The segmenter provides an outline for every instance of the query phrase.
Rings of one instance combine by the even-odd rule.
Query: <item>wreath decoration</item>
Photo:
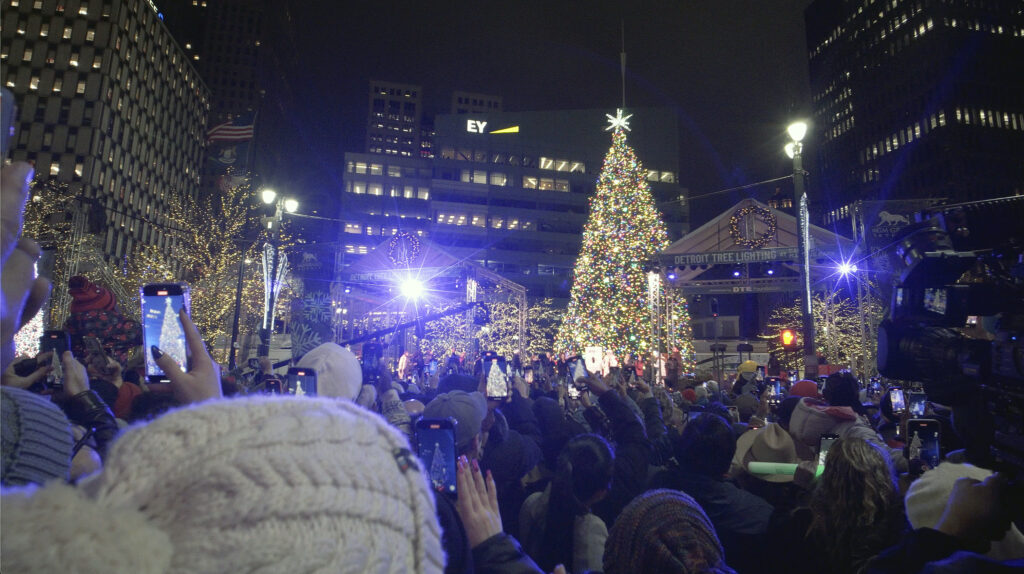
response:
[[[777,219],[771,211],[761,206],[753,205],[736,210],[730,218],[730,234],[737,245],[753,249],[764,248],[775,239],[777,230]],[[751,214],[764,223],[767,228],[764,232],[754,237],[746,237],[740,227],[741,223]]]
[[[407,264],[414,260],[421,253],[421,243],[419,239],[416,235],[404,231],[396,234],[389,240],[387,248],[387,255],[391,263],[395,266]]]

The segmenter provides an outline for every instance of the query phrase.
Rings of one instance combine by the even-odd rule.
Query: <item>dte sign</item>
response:
[[[471,120],[467,120],[467,132],[474,133],[485,133],[485,127],[488,123],[485,121],[480,121],[469,119]]]

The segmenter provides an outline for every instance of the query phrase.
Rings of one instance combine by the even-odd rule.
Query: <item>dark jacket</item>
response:
[[[528,555],[524,552],[516,539],[504,533],[498,533],[472,549],[472,557],[476,567],[476,574],[544,574]]]
[[[473,556],[470,551],[467,534],[455,507],[455,503],[444,494],[435,492],[436,512],[442,532],[441,544],[446,556],[445,574],[465,574],[474,572],[473,565]]]
[[[518,532],[518,512],[528,493],[523,488],[521,479],[541,461],[541,451],[536,438],[529,438],[510,428],[507,420],[499,410],[494,413],[495,422],[489,431],[481,463],[483,468],[491,471],[499,494],[498,501],[505,532],[514,533]],[[529,417],[533,419],[532,426],[539,437],[539,428],[530,408],[526,407]]]
[[[919,572],[1005,572],[1021,571],[1024,566],[1024,560],[1014,560],[1007,563],[999,563],[977,554],[968,551],[961,540],[930,528],[922,528],[908,532],[898,544],[883,551],[868,564],[867,570],[868,574],[911,574]]]
[[[609,390],[599,397],[599,404],[608,419],[611,430],[615,455],[613,481],[608,496],[593,507],[593,511],[610,529],[616,519],[626,505],[645,490],[648,468],[650,462],[652,447],[639,418],[634,414],[615,390]]]

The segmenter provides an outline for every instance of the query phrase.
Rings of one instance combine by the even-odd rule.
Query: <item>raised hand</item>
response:
[[[185,404],[197,402],[212,398],[222,397],[220,377],[220,367],[212,360],[203,343],[199,331],[183,308],[178,312],[183,326],[186,342],[190,352],[192,365],[188,372],[184,372],[172,357],[164,353],[154,345],[150,349],[157,364],[169,378],[174,397],[180,403]]]

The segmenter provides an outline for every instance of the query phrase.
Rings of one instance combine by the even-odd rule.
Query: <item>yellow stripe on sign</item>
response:
[[[519,126],[512,126],[510,127],[504,128],[496,130],[489,132],[489,134],[498,134],[515,133],[519,133]]]

